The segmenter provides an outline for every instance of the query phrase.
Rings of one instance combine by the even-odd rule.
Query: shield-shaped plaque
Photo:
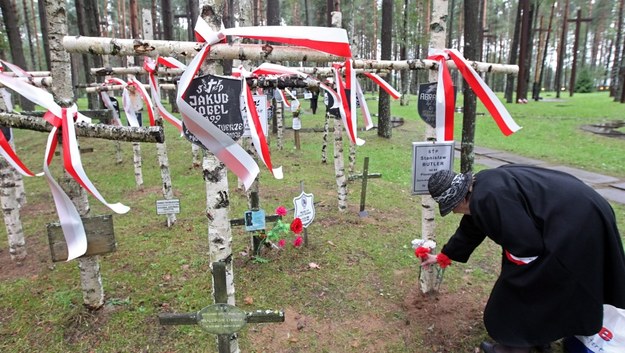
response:
[[[183,99],[194,109],[231,138],[236,141],[242,136],[244,129],[244,123],[240,108],[240,99],[242,87],[241,80],[227,77],[212,75],[205,75],[193,79]],[[197,144],[205,148],[191,132],[185,127],[183,121],[183,135],[191,142]]]
[[[436,129],[436,104],[437,86],[437,82],[431,82],[433,83],[422,84],[419,86],[418,105],[418,112],[423,121],[432,127]],[[456,95],[455,92],[457,87],[454,87],[454,103]]]
[[[315,216],[314,202],[314,198],[313,194],[309,194],[302,192],[299,196],[293,199],[294,207],[294,218],[300,218],[304,227],[308,227],[312,222]]]

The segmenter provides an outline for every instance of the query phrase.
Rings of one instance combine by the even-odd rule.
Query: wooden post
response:
[[[447,26],[446,22],[448,11],[448,4],[446,0],[433,0],[431,18],[432,22],[430,28],[438,28],[438,30],[431,32],[429,47],[440,49],[444,48]],[[436,205],[433,199],[430,195],[423,195],[421,198],[421,211],[422,217],[421,238],[427,240],[434,240],[435,236],[434,232],[435,228],[435,215]],[[434,292],[434,284],[437,277],[433,265],[427,270],[423,269],[420,274],[419,282],[422,293],[428,294]],[[434,128],[426,124],[425,136],[426,140],[435,140],[436,136]],[[437,81],[437,73],[432,71],[429,74],[429,81],[433,82]]]
[[[232,305],[227,304],[226,264],[222,262],[214,262],[212,265],[212,273],[214,288],[214,305],[208,306],[197,312],[193,313],[171,313],[159,314],[159,323],[162,325],[188,325],[197,324],[205,331],[209,333],[216,334],[218,338],[218,353],[231,353],[231,340],[235,333],[239,331],[248,323],[271,323],[284,322],[285,316],[284,311],[272,310],[258,310],[254,312],[245,312]]]
[[[571,74],[569,86],[569,96],[573,96],[575,90],[577,61],[579,40],[580,32],[580,28],[581,22],[591,22],[593,18],[581,18],[581,8],[578,8],[577,13],[577,17],[574,19],[568,19],[567,22],[575,22],[575,32],[573,48],[573,61],[571,70]]]
[[[369,158],[368,156],[364,158],[364,163],[362,177],[361,198],[360,203],[360,207],[359,216],[361,217],[365,217],[369,214],[368,213],[365,209],[366,192],[368,176],[368,170]]]
[[[166,142],[158,143],[156,145],[158,161],[159,161],[159,169],[161,173],[162,187],[162,192],[165,200],[173,200],[174,197],[168,158]],[[145,39],[153,39],[152,26],[152,17],[149,9],[143,9],[142,13],[143,19],[143,30]],[[167,227],[171,227],[176,221],[176,213],[167,213]],[[155,120],[162,122],[162,120],[156,104],[153,109]]]

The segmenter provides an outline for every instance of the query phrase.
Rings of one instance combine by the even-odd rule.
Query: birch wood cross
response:
[[[218,353],[230,353],[231,349],[230,344],[231,336],[240,330],[248,323],[273,323],[284,322],[285,316],[284,311],[274,310],[258,310],[254,312],[245,312],[233,305],[227,304],[226,277],[226,266],[224,262],[214,262],[212,265],[212,272],[215,304],[208,306],[197,312],[193,313],[181,313],[159,314],[159,323],[162,325],[186,325],[197,324],[205,331],[209,333],[216,334],[218,338]]]

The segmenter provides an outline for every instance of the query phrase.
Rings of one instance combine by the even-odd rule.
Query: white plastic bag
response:
[[[592,352],[599,353],[621,353],[625,352],[625,309],[620,309],[610,305],[604,304],[604,313],[603,326],[600,332],[591,336],[576,336],[577,339]]]

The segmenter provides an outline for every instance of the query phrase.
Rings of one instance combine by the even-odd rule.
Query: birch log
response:
[[[284,112],[284,103],[281,99],[279,102],[276,102],[276,108],[273,113],[276,114],[277,141],[277,146],[278,150],[283,150],[284,146],[284,136],[283,138],[284,130],[284,118],[283,120]]]
[[[235,295],[234,276],[232,260],[232,234],[229,219],[229,190],[226,166],[212,154],[206,151],[202,164],[206,190],[206,212],[208,219],[208,235],[210,264],[219,261],[226,263],[226,281],[227,303],[235,306]],[[206,1],[202,0],[200,4],[200,14],[213,30],[219,30],[221,23],[220,16],[223,4],[213,0]],[[215,61],[206,60],[202,66],[203,73],[216,74],[223,69]],[[229,340],[231,353],[239,353],[237,334],[232,334]],[[215,293],[213,288],[213,299]]]
[[[27,257],[27,251],[25,245],[25,240],[19,211],[21,204],[19,198],[21,192],[23,195],[23,184],[21,176],[4,158],[0,157],[0,204],[7,233],[10,257],[12,261],[20,263]],[[0,111],[6,111],[7,107],[3,98],[0,96]],[[19,181],[21,182],[22,188],[20,189],[17,176],[20,176]],[[4,133],[0,130],[0,134]]]
[[[72,105],[74,101],[72,88],[70,58],[69,53],[65,51],[61,44],[61,39],[66,35],[67,27],[67,3],[63,0],[48,0],[46,10],[49,21],[49,37],[52,83],[52,94],[59,105],[67,107]],[[83,304],[91,310],[101,308],[104,302],[104,295],[99,265],[98,256],[78,258],[83,299]],[[65,186],[68,195],[72,200],[81,216],[86,216],[89,212],[89,207],[85,191],[71,178],[65,173],[68,182]]]
[[[75,124],[76,135],[80,137],[87,137],[130,142],[134,141],[147,142],[165,142],[165,137],[162,126],[144,127],[126,127],[101,124],[94,124],[82,122]],[[53,129],[52,125],[40,117],[27,116],[18,114],[4,113],[0,113],[0,125],[11,127],[18,129],[24,129],[42,132],[49,132]]]
[[[7,233],[10,257],[12,261],[20,263],[27,257],[27,251],[25,245],[25,240],[19,210],[19,203],[16,196],[17,189],[15,181],[15,173],[12,167],[4,158],[0,158],[0,202]]]
[[[324,125],[322,138],[321,159],[321,163],[323,164],[327,164],[327,148],[328,144],[329,126],[329,121],[332,117],[334,115],[328,114],[330,113],[326,111],[324,122]]]
[[[345,173],[343,147],[343,140],[342,136],[343,130],[343,125],[340,117],[333,116],[334,124],[334,157],[335,177],[337,186],[338,204],[338,212],[345,212],[347,209],[347,179]],[[342,14],[338,11],[334,11],[331,13],[332,19],[332,27],[340,27],[342,22]]]
[[[135,56],[170,56],[178,58],[190,58],[196,55],[202,47],[202,43],[194,42],[130,39],[75,36],[66,36],[63,40],[63,45],[69,53],[88,53],[100,55]],[[319,62],[344,61],[344,58],[299,46],[288,46],[249,44],[238,44],[234,46],[230,44],[213,44],[211,48],[207,59],[213,60],[234,59],[279,62],[286,61]]]
[[[446,24],[448,3],[447,0],[434,0],[433,3],[430,28],[436,28],[431,33],[429,48],[435,48],[440,49],[444,48],[445,43],[447,23]],[[435,241],[435,213],[436,205],[434,199],[429,195],[424,195],[421,197],[422,213],[422,238],[425,240],[431,240]],[[421,268],[421,274],[419,280],[422,293],[433,293],[437,291],[436,285],[436,273],[435,266],[430,266],[428,270]],[[433,128],[426,124],[426,129],[425,133],[426,139],[435,139],[436,136]],[[429,81],[433,82],[437,81],[437,74],[432,71],[429,75]]]
[[[163,199],[170,200],[174,198],[170,171],[166,143],[165,142],[156,144],[159,167],[161,173],[162,185]],[[142,9],[143,25],[143,33],[145,39],[153,39],[152,26],[152,18],[150,10],[146,9]],[[171,227],[176,221],[176,215],[170,212],[167,216],[167,227]],[[157,106],[155,105],[153,109],[153,113],[156,120],[163,122]],[[158,96],[160,97],[160,91]]]

